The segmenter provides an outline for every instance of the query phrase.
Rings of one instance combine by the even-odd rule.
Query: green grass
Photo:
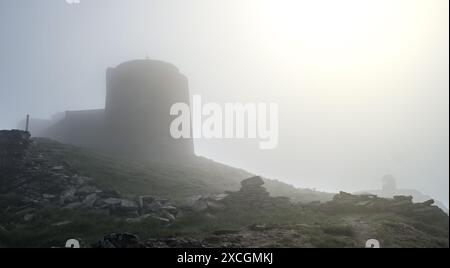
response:
[[[362,247],[361,239],[373,235],[382,242],[382,247],[448,247],[448,221],[433,222],[408,215],[378,212],[374,213],[363,213],[359,211],[324,211],[312,206],[296,206],[280,209],[244,209],[238,204],[212,215],[204,213],[184,213],[169,227],[153,220],[147,220],[140,223],[131,223],[119,218],[89,212],[49,209],[37,212],[33,220],[25,223],[22,215],[10,215],[2,208],[0,212],[0,247],[62,247],[69,238],[79,239],[84,247],[88,247],[110,233],[133,233],[144,239],[167,237],[189,237],[201,239],[216,235],[232,235],[242,231],[261,232],[262,236],[273,231],[284,231],[291,236],[285,236],[276,242],[264,241],[265,246],[271,245],[279,247],[296,246],[327,247]],[[34,150],[44,153],[47,158],[64,163],[80,175],[92,177],[101,188],[114,189],[125,195],[154,195],[180,202],[193,195],[213,193],[221,193],[228,190],[236,191],[240,188],[239,181],[251,175],[244,171],[218,164],[203,158],[196,158],[181,164],[139,163],[107,157],[87,150],[39,139]],[[300,196],[299,198],[322,198],[325,197],[313,191],[295,190],[288,185],[269,180],[266,185],[273,195]],[[368,234],[346,219],[356,217],[362,218],[374,234]],[[0,199],[3,204],[20,204],[20,196],[4,195]],[[69,224],[58,226],[54,224],[69,220]],[[252,230],[251,226],[264,226]]]
[[[330,215],[317,211],[306,211],[293,208],[280,211],[248,211],[226,210],[214,215],[210,215],[203,213],[188,213],[179,218],[171,225],[163,225],[153,220],[147,220],[140,223],[130,223],[115,217],[78,211],[60,210],[48,210],[38,213],[32,221],[25,223],[19,217],[13,218],[1,218],[0,225],[9,231],[0,230],[0,245],[11,247],[62,247],[67,239],[74,238],[80,240],[83,247],[89,247],[109,233],[130,233],[138,235],[142,240],[153,238],[178,237],[187,237],[201,239],[213,236],[238,234],[242,231],[260,233],[262,237],[271,232],[286,232],[292,235],[282,237],[274,242],[273,246],[281,247],[302,246],[340,248],[345,247],[363,247],[362,239],[377,238],[382,243],[382,247],[394,248],[399,247],[448,247],[448,229],[422,223],[410,218],[389,213],[382,213],[359,215]],[[370,234],[361,233],[353,225],[345,222],[344,218],[358,216],[365,220],[376,233]],[[67,225],[55,226],[55,223],[70,221]],[[264,245],[269,245],[267,240]]]

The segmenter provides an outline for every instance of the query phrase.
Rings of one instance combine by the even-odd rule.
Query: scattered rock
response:
[[[148,240],[144,243],[145,247],[150,248],[177,248],[181,249],[190,248],[205,248],[205,245],[201,242],[195,239],[185,238],[170,238],[166,239],[154,239]]]
[[[59,171],[64,170],[64,166],[56,166],[51,169],[54,171]]]
[[[76,189],[74,188],[69,188],[69,189],[64,191],[61,195],[60,198],[63,204],[65,203],[69,203],[74,202],[78,199],[77,198],[75,195],[76,193]]]
[[[176,217],[178,213],[178,208],[171,204],[169,202],[167,199],[163,199],[157,198],[153,196],[139,196],[138,199],[139,211],[141,215],[151,215],[171,221],[175,221]]]
[[[151,218],[159,221],[162,223],[170,223],[170,220],[165,218],[153,215],[151,215]]]
[[[215,211],[220,210],[225,208],[225,205],[221,202],[224,198],[220,197],[220,198],[215,195],[210,195],[206,196],[198,196],[192,197],[186,202],[185,207],[186,208],[195,211],[199,212],[206,211]],[[223,196],[228,196],[228,194],[224,195],[220,195]]]
[[[55,195],[47,194],[43,194],[43,198],[46,199],[53,199],[57,197]]]
[[[395,203],[395,206],[399,207],[400,206],[409,206],[413,205],[413,197],[411,196],[394,196],[393,199]]]
[[[393,197],[394,201],[399,202],[408,202],[412,203],[413,201],[413,197],[411,196],[395,196]]]
[[[105,204],[111,206],[120,205],[121,203],[121,199],[117,198],[109,198],[102,200]]]
[[[167,211],[163,210],[161,211],[162,217],[167,219],[171,222],[175,221],[176,219],[174,215]]]
[[[24,221],[28,222],[34,219],[34,214],[25,214],[23,218],[24,218]]]
[[[126,221],[130,223],[138,223],[142,222],[151,217],[153,216],[150,214],[144,214],[146,215],[142,215],[138,217],[132,218],[127,218]]]
[[[131,200],[116,198],[108,198],[97,202],[100,204],[104,204],[103,205],[99,207],[109,210],[109,214],[118,216],[123,217],[137,217],[140,215],[139,212],[139,207],[137,203]]]
[[[436,219],[448,220],[448,215],[438,207],[433,206],[435,200],[429,200],[422,203],[413,203],[413,196],[395,196],[391,199],[378,197],[374,195],[354,195],[343,192],[341,192],[334,197],[332,201],[323,204],[317,208],[331,213],[342,212],[362,212],[366,213],[373,212],[371,213],[384,212],[391,212],[416,218],[424,221]]]
[[[431,200],[426,201],[422,203],[420,203],[424,206],[431,206],[435,204],[435,202],[432,198]]]
[[[166,211],[173,214],[176,214],[178,210],[176,207],[167,205],[166,206],[162,206],[161,209],[161,210]]]
[[[139,196],[138,198],[138,202],[140,207],[145,207],[149,204],[153,203],[155,200],[156,199],[152,196]]]
[[[241,189],[237,192],[229,192],[228,195],[216,203],[207,203],[210,210],[214,211],[214,209],[219,210],[227,208],[231,208],[243,210],[249,209],[264,210],[271,210],[289,207],[292,205],[289,198],[285,197],[271,197],[268,191],[263,187],[265,181],[260,177],[252,177],[241,182]]]
[[[0,130],[0,177],[3,175],[7,175],[10,171],[19,170],[23,168],[28,151],[28,149],[31,143],[30,137],[31,137],[30,133],[28,132],[17,130],[13,130],[9,131],[5,130]]]
[[[32,208],[28,207],[29,208],[25,208],[20,210],[16,212],[15,211],[15,215],[19,216],[23,216],[27,214],[34,214],[35,210],[36,209]]]
[[[29,133],[22,131],[0,131],[0,181],[0,193],[13,193],[21,198],[21,203],[8,209],[14,213],[19,212],[18,216],[30,220],[34,211],[47,207],[75,210],[86,210],[126,218],[137,218],[142,215],[149,214],[164,222],[174,222],[178,213],[178,208],[165,199],[148,196],[142,196],[135,198],[125,198],[118,192],[113,189],[101,189],[94,185],[92,178],[83,176],[68,163],[62,159],[48,157],[46,152],[36,151]]]
[[[93,207],[98,198],[97,199],[97,195],[98,194],[94,193],[92,194],[91,194],[85,197],[85,198],[82,203],[83,203],[84,206],[89,207]]]
[[[130,200],[122,199],[120,205],[122,208],[136,210],[138,209],[138,205],[135,202]]]
[[[67,225],[72,223],[71,221],[67,220],[65,221],[64,221],[52,224],[52,226],[57,227],[59,227]]]
[[[100,241],[93,245],[94,248],[143,248],[146,246],[140,242],[139,243],[139,239],[136,235],[125,233],[123,234],[111,234],[106,236]]]
[[[68,209],[71,210],[80,208],[84,205],[80,202],[73,202],[75,203],[71,203],[65,206],[64,209]]]
[[[85,185],[81,187],[77,190],[77,194],[90,194],[98,192],[99,190],[95,187],[87,185]]]
[[[155,220],[163,224],[167,224],[171,222],[171,220],[166,218],[161,217],[151,214],[146,214],[138,217],[125,219],[127,222],[132,223],[138,223],[151,219],[151,220]]]
[[[204,211],[208,209],[208,205],[206,201],[207,198],[202,196],[193,196],[187,200],[184,206],[185,208],[190,209],[194,211]]]
[[[291,207],[292,205],[289,198],[285,197],[271,197],[267,190],[263,186],[265,181],[260,177],[252,177],[241,182],[241,189],[237,192],[229,192],[225,194],[204,196],[196,196],[191,198],[186,202],[185,207],[188,209],[199,212],[204,212],[213,215],[227,209],[236,209],[241,210],[252,209],[261,210],[268,209],[270,210]]]

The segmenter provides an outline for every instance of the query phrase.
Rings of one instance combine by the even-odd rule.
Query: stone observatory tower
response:
[[[105,138],[111,153],[144,160],[151,160],[164,161],[181,160],[194,155],[193,139],[173,139],[170,134],[170,124],[174,118],[170,113],[170,109],[173,104],[178,102],[189,103],[189,91],[187,78],[172,64],[153,60],[136,60],[123,63],[115,68],[109,68],[106,75],[107,87],[104,125],[105,129]]]

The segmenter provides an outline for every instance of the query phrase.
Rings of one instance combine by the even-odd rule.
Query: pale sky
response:
[[[45,118],[60,111],[103,107],[105,94],[105,69],[128,60],[148,57],[173,63],[189,78],[191,94],[200,94],[208,102],[277,102],[280,108],[280,133],[279,148],[269,151],[260,151],[258,141],[216,140],[196,140],[196,150],[198,154],[269,177],[279,179],[298,186],[334,191],[355,191],[370,188],[379,188],[381,176],[393,173],[402,188],[415,188],[448,204],[449,174],[449,117],[449,13],[448,0],[318,0],[312,1],[274,0],[81,0],[80,4],[69,5],[63,0],[1,0],[0,6],[0,129],[13,128],[25,114]]]

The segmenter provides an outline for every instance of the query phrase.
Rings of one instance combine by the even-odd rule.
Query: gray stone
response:
[[[177,212],[177,208],[173,206],[167,205],[166,206],[162,206],[161,209],[169,212],[170,213],[175,214]]]
[[[217,201],[220,201],[224,199],[229,195],[227,194],[223,193],[225,194],[220,194],[212,196],[213,199]]]
[[[24,218],[24,221],[28,222],[34,219],[34,214],[25,214],[23,218]]]
[[[225,205],[223,203],[213,200],[207,200],[206,203],[209,210],[221,210],[225,208]]]
[[[122,208],[137,209],[138,209],[138,205],[133,201],[124,199],[122,199],[120,203],[120,205]]]
[[[71,221],[67,220],[65,221],[64,221],[52,224],[52,226],[57,227],[64,226],[72,223]]]
[[[161,217],[153,215],[149,216],[153,219],[154,219],[161,222],[162,223],[170,223],[170,220],[166,218]]]
[[[97,199],[97,195],[98,194],[95,193],[91,194],[85,197],[85,198],[82,203],[83,203],[84,206],[90,207],[94,206],[94,205],[98,198]]]
[[[263,185],[264,185],[264,181],[261,177],[257,176],[255,177],[251,177],[253,178],[246,179],[241,182],[242,187],[259,187]]]
[[[118,198],[108,198],[103,200],[102,200],[106,205],[111,206],[120,205],[122,200]]]
[[[143,207],[143,210],[147,212],[149,211],[154,212],[161,210],[161,208],[164,206],[157,201],[154,201],[154,202],[147,204]]]
[[[155,200],[156,199],[152,196],[139,196],[138,198],[138,202],[140,207],[144,207],[146,204],[153,203]]]
[[[77,193],[84,194],[90,194],[95,193],[99,190],[98,189],[92,186],[86,185],[81,187],[77,190]]]
[[[125,233],[123,234],[111,234],[106,236],[100,241],[93,245],[94,248],[141,248],[145,247],[141,242],[140,244],[139,239],[137,236],[130,234]]]
[[[57,197],[54,195],[48,194],[44,194],[42,195],[44,199],[53,199]]]
[[[52,170],[57,171],[59,171],[64,170],[64,166],[56,166],[52,168]]]
[[[73,202],[75,203],[71,203],[65,206],[64,209],[71,209],[69,210],[77,209],[81,207],[82,207],[83,204],[80,202]]]
[[[22,170],[26,160],[28,153],[28,149],[31,143],[30,137],[31,137],[30,133],[28,132],[17,130],[0,130],[0,177],[8,171],[15,171]]]
[[[200,199],[196,201],[195,202],[190,204],[189,207],[191,209],[198,212],[204,211],[208,209],[208,204],[206,200],[204,199]]]
[[[176,220],[175,216],[170,213],[167,211],[162,211],[161,214],[162,217],[167,219],[172,222]]]
[[[138,217],[139,215],[139,208],[136,202],[129,200],[125,199],[113,198],[109,198],[102,201],[107,207],[111,214],[123,217]]]
[[[75,196],[76,190],[75,188],[71,188],[65,191],[61,194],[60,199],[61,199],[63,203],[71,203],[77,200],[77,197]]]
[[[432,199],[430,200],[428,200],[422,203],[421,204],[425,206],[431,206],[436,202]]]
[[[16,214],[14,215],[23,216],[27,214],[33,214],[35,211],[35,209],[31,208],[27,208],[20,210],[14,213]]]
[[[138,217],[132,218],[130,218],[126,219],[127,222],[132,223],[139,223],[146,220],[147,219],[152,217],[155,215],[149,214],[145,214]]]
[[[413,197],[411,196],[395,196],[393,197],[394,201],[399,202],[407,202],[412,203],[413,201]]]

